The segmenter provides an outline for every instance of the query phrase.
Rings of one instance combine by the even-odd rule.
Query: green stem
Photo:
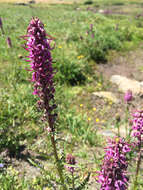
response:
[[[48,96],[48,91],[46,94],[45,91],[47,83],[46,85],[46,82],[44,86],[43,87],[43,91],[42,89],[44,96],[45,94],[44,98],[44,106],[47,114],[47,118],[51,132],[50,133],[51,142],[53,149],[53,151],[57,167],[57,171],[59,175],[62,186],[62,188],[63,190],[67,190],[67,188],[64,181],[63,172],[63,167],[62,167],[60,159],[59,159],[56,145],[55,134],[55,128],[53,120],[53,114],[51,112],[53,111],[51,111],[49,102],[50,100]],[[53,100],[54,102],[54,99]]]
[[[72,186],[73,190],[75,189],[74,179],[74,175],[72,171]]]
[[[141,150],[141,141],[140,141],[140,143],[139,143],[139,155],[138,155],[138,160],[137,160],[137,168],[136,168],[135,180],[134,180],[134,190],[136,190],[136,188],[138,184],[138,174],[139,174],[140,164],[141,164],[141,152],[142,150]],[[141,139],[140,139],[141,140]]]
[[[55,127],[53,122],[53,118],[51,117],[53,117],[51,111],[48,111],[51,109],[49,109],[50,107],[49,102],[49,98],[47,94],[45,94],[44,90],[46,87],[45,88],[46,84],[45,83],[45,86],[43,88],[43,92],[45,95],[44,100],[45,108],[47,113],[47,117],[50,129],[51,130],[50,135],[52,145],[53,149],[53,151],[57,167],[57,169],[60,179],[62,185],[62,189],[65,190],[67,190],[67,188],[64,181],[63,173],[63,169],[59,158],[58,155],[56,144],[55,137]]]
[[[117,128],[118,137],[120,137],[120,116],[118,115],[116,115],[116,121],[115,125]]]
[[[128,105],[127,103],[126,110],[126,119],[125,117],[126,122],[125,126],[126,130],[126,139],[128,136],[128,127],[127,124],[128,126],[127,120],[128,122],[128,114],[129,108],[128,110]]]
[[[126,136],[126,138],[129,138],[130,135],[130,131],[128,134],[128,125],[129,111],[129,107],[128,102],[126,106],[126,111],[125,122]]]
[[[121,124],[117,123],[118,135],[119,138],[120,136],[120,125]]]
[[[60,180],[63,186],[62,187],[63,190],[67,190],[66,186],[64,182],[63,173],[61,164],[59,159],[58,156],[56,145],[55,138],[54,134],[51,134],[51,141],[53,148],[54,155],[57,166],[57,170],[60,178]]]

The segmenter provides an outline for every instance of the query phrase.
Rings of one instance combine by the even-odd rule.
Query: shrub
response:
[[[120,32],[116,31],[114,26],[105,26],[107,27],[96,29],[95,31],[92,27],[92,29],[88,29],[87,33],[87,37],[86,37],[82,40],[82,44],[79,49],[80,52],[82,52],[82,54],[86,54],[86,56],[90,59],[92,59],[96,61],[97,62],[103,62],[107,61],[106,55],[107,55],[108,50],[112,49],[119,50],[121,47],[121,37]]]
[[[142,35],[140,31],[139,33],[137,29],[138,28],[127,25],[128,26],[117,25],[119,24],[114,25],[110,23],[107,23],[111,20],[107,19],[102,19],[103,24],[102,25],[96,25],[96,30],[91,23],[90,29],[89,27],[87,30],[86,35],[81,38],[81,43],[78,49],[79,52],[84,55],[89,59],[91,59],[97,62],[97,63],[102,62],[106,62],[107,60],[108,51],[111,50],[115,50],[119,51],[121,50],[125,50],[126,46],[126,42],[132,42],[135,44],[141,40],[142,39]]]
[[[66,83],[71,85],[82,84],[85,82],[86,78],[84,72],[84,68],[76,62],[74,61],[76,60],[72,60],[65,58],[58,60],[55,65],[55,69],[58,71],[55,76],[55,80],[59,82],[61,84]]]
[[[88,0],[84,2],[84,5],[89,5],[93,4],[93,1],[92,0]]]

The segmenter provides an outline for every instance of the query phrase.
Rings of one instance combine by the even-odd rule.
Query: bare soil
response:
[[[104,73],[104,77],[107,79],[108,79],[113,75],[115,74],[125,76],[129,78],[134,79],[139,81],[143,81],[143,75],[142,77],[143,69],[143,51],[142,49],[138,49],[138,50],[127,52],[119,54],[113,52],[112,54],[111,52],[111,58],[109,58],[109,60],[107,64],[102,64],[98,65],[98,71]]]
[[[138,50],[117,54],[113,52],[111,58],[106,64],[98,64],[97,68],[97,72],[101,74],[102,73],[105,83],[110,80],[111,76],[114,75],[118,75],[125,76],[125,77],[139,81],[143,81],[143,65],[142,67],[143,60],[143,56],[142,49],[138,49]],[[106,130],[107,125],[107,121],[111,121],[111,125],[114,125],[116,120],[116,115],[120,116],[121,120],[125,120],[125,115],[126,105],[124,101],[124,93],[120,91],[119,90],[117,85],[113,84],[110,83],[109,88],[105,90],[112,92],[112,93],[116,94],[114,95],[119,99],[119,103],[117,104],[111,104],[104,100],[104,99],[93,96],[89,99],[89,103],[90,102],[92,106],[96,107],[99,112],[99,117],[103,120],[105,120],[105,125],[104,122],[102,127]],[[142,95],[137,95],[139,96],[134,96],[132,103],[130,105],[130,118],[132,117],[131,113],[136,109],[142,109],[143,107],[143,99]],[[95,121],[95,126],[99,127],[99,123],[98,125]],[[104,110],[104,114],[103,112],[102,110]]]

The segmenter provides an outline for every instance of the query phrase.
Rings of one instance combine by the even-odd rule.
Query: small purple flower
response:
[[[100,190],[126,190],[128,185],[128,178],[126,174],[126,172],[128,165],[126,157],[126,153],[130,152],[130,146],[126,143],[124,139],[116,137],[112,140],[111,138],[109,141],[109,146],[105,148],[105,152],[106,152],[101,170],[101,171],[98,172],[99,176],[95,178],[97,178],[97,182],[101,184],[101,186]]]
[[[6,39],[8,47],[11,48],[12,46],[11,38],[9,37],[7,37],[7,41]]]
[[[75,165],[76,163],[75,157],[73,155],[69,154],[68,154],[66,158],[66,163],[72,166],[66,166],[66,168],[67,168],[69,172],[73,173],[75,170],[75,168],[71,165]]]
[[[94,32],[92,32],[91,37],[92,38],[96,37],[95,36]]]
[[[133,97],[132,92],[133,91],[129,90],[125,93],[124,98],[125,102],[128,103],[131,101],[132,101]]]
[[[57,113],[53,113],[56,107],[54,103],[54,94],[55,90],[53,81],[54,73],[52,65],[52,59],[51,52],[52,48],[50,46],[51,39],[47,39],[48,34],[46,34],[43,23],[37,18],[32,18],[28,27],[27,31],[27,35],[22,37],[27,41],[24,48],[29,52],[29,57],[28,55],[29,60],[26,61],[30,62],[30,63],[32,74],[32,81],[34,84],[34,89],[33,94],[38,96],[40,99],[38,103],[39,108],[44,110],[45,112],[45,117],[48,122],[52,132],[54,131],[54,124],[56,117]]]

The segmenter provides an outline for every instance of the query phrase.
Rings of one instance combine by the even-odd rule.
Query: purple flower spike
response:
[[[75,165],[76,164],[75,157],[73,155],[69,154],[68,154],[66,158],[66,163],[70,165]],[[69,172],[73,173],[75,170],[76,169],[72,166],[66,166],[66,168],[67,168]]]
[[[133,97],[132,92],[133,91],[129,90],[125,93],[124,99],[126,103],[130,103],[128,102],[132,101]]]
[[[38,96],[39,98],[37,104],[39,108],[39,109],[43,109],[44,113],[44,117],[41,119],[46,122],[44,123],[49,125],[46,128],[49,134],[51,141],[52,146],[57,168],[57,171],[59,175],[61,184],[63,190],[67,190],[67,186],[64,181],[63,172],[63,168],[61,164],[61,160],[59,158],[57,148],[57,143],[55,137],[55,122],[57,115],[55,110],[57,106],[56,107],[54,96],[55,91],[53,79],[54,75],[54,73],[52,65],[52,61],[51,50],[54,49],[50,47],[50,43],[52,39],[47,39],[48,34],[46,34],[43,23],[37,18],[32,18],[28,27],[27,31],[27,35],[22,37],[27,41],[27,42],[24,47],[29,53],[29,54],[27,62],[29,62],[31,67],[30,71],[32,71],[32,80],[31,80],[34,84],[34,89],[33,94]]]
[[[37,18],[32,18],[28,27],[27,31],[27,35],[23,37],[27,42],[24,48],[29,52],[29,56],[28,56],[31,68],[32,74],[32,81],[34,84],[34,89],[33,94],[38,96],[41,99],[37,102],[40,108],[45,110],[45,116],[47,119],[52,132],[54,131],[54,124],[56,116],[53,112],[56,107],[54,103],[54,94],[55,90],[53,82],[53,78],[54,74],[52,65],[52,61],[51,52],[52,48],[50,46],[51,39],[47,39],[46,36],[48,36],[45,31],[43,23]]]
[[[132,130],[132,135],[138,139],[138,142],[140,142],[142,138],[143,132],[143,110],[141,111],[135,111],[134,115],[133,113],[133,118],[134,116],[132,123],[133,121]]]
[[[106,153],[104,158],[103,163],[101,170],[101,171],[97,172],[99,173],[99,176],[97,178],[97,182],[101,184],[101,186],[100,190],[126,190],[128,185],[128,177],[126,176],[126,172],[128,165],[126,157],[126,153],[129,152],[130,152],[130,148],[128,144],[121,138],[116,137],[112,140],[109,140],[109,145],[105,150]]]
[[[12,47],[12,43],[10,37],[7,37],[7,41],[6,39],[8,47],[11,48]]]
[[[2,19],[0,16],[0,26],[2,33],[3,35],[4,33],[3,26]]]
[[[0,16],[0,28],[2,28],[2,24],[3,26],[2,21],[1,17]]]

